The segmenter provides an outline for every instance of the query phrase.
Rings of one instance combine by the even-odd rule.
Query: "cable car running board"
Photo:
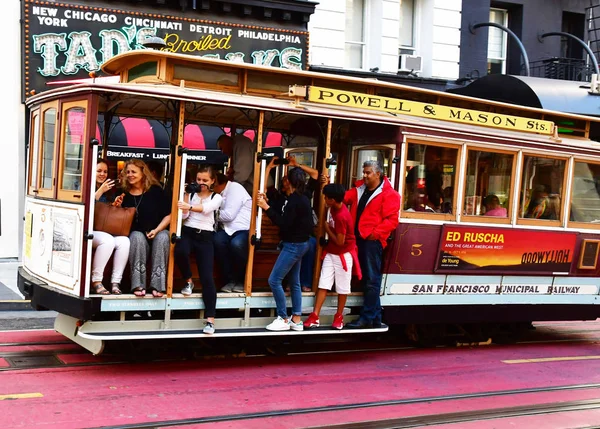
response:
[[[213,334],[204,334],[201,328],[193,330],[158,330],[139,332],[84,332],[80,329],[77,335],[82,338],[92,340],[100,340],[104,341],[115,340],[159,339],[168,338],[203,338],[216,337],[223,338],[246,337],[258,337],[304,335],[333,335],[379,333],[387,332],[389,328],[387,325],[383,325],[379,328],[363,329],[346,329],[340,330],[329,327],[325,327],[313,328],[301,331],[268,331],[263,328],[251,328],[219,329]]]

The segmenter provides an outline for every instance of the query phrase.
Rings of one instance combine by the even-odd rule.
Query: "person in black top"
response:
[[[302,301],[302,293],[300,283],[300,272],[302,258],[309,248],[309,238],[313,227],[311,206],[308,198],[303,194],[306,175],[300,168],[294,168],[289,171],[288,176],[291,192],[280,211],[270,207],[265,198],[264,192],[259,193],[257,204],[264,210],[274,224],[280,228],[281,244],[281,251],[276,261],[268,280],[277,306],[277,318],[265,328],[272,331],[297,330],[303,330],[303,324],[301,319]],[[281,281],[289,274],[288,279],[290,283],[292,303],[292,317],[287,316],[286,299]]]
[[[309,249],[302,259],[300,278],[301,287],[303,292],[312,292],[313,273],[316,254],[316,237],[311,233],[309,240]],[[319,176],[319,172],[315,169],[306,165],[298,164],[295,155],[287,154],[286,161],[290,168],[298,168],[304,171],[308,177],[303,193],[311,202],[315,191],[320,187]],[[267,197],[272,206],[281,207],[284,203],[290,193],[288,177],[284,176],[281,182],[281,190],[279,193],[275,188],[267,190]],[[279,157],[275,156],[266,167],[266,177],[269,177],[270,171],[277,165]],[[313,217],[313,226],[316,226],[316,215],[312,209],[311,214]]]
[[[115,199],[115,205],[125,207],[134,207],[136,211],[130,234],[130,247],[129,260],[131,268],[131,282],[132,292],[140,298],[146,294],[146,268],[148,256],[151,251],[151,273],[149,290],[154,297],[162,297],[165,291],[169,248],[169,242],[170,204],[163,190],[145,163],[140,160],[135,159],[127,161],[121,175],[121,186],[125,192]]]

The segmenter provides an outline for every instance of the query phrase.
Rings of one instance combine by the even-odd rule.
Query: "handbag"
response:
[[[108,233],[114,236],[129,236],[136,209],[132,207],[126,208],[113,206],[112,204],[100,202],[95,202],[94,223],[94,230]]]

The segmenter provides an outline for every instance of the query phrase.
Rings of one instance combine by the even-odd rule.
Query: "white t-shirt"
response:
[[[252,199],[243,186],[236,182],[228,181],[221,195],[223,200],[219,213],[219,219],[226,233],[230,236],[236,232],[242,230],[249,230],[250,226]]]
[[[182,217],[184,220],[182,225],[196,229],[210,231],[214,231],[215,218],[214,213],[220,206],[222,202],[222,197],[218,194],[215,193],[212,197],[210,195],[205,198],[201,198],[199,194],[194,194],[189,204],[195,205],[202,204],[203,208],[203,212],[196,212],[188,211],[186,215],[185,212]]]

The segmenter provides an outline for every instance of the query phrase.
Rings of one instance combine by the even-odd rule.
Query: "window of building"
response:
[[[597,225],[600,223],[600,164],[596,164],[584,162],[574,162],[574,168],[571,195],[570,221],[589,223]]]
[[[507,33],[499,28],[489,27],[488,40],[488,74],[506,74],[507,44]],[[490,22],[502,25],[506,27],[508,24],[508,11],[503,9],[490,9]]]
[[[365,31],[365,0],[346,0],[345,36],[345,60],[347,68],[362,69],[364,65]]]
[[[424,144],[417,144],[409,143],[408,148],[405,181],[403,200],[403,215],[413,216],[412,213],[430,215],[441,214],[450,219],[454,218],[456,187],[459,162],[459,149],[452,147]]]
[[[415,0],[400,0],[400,19],[399,32],[400,54],[414,54],[415,50],[415,30],[414,26],[415,18]]]
[[[519,217],[525,219],[548,220],[561,221],[561,200],[563,191],[566,160],[531,156],[525,155],[523,161],[523,170],[522,175]]]
[[[499,219],[509,220],[511,192],[511,180],[513,176],[514,154],[506,153],[500,153],[477,150],[469,150],[468,154],[465,191],[465,200],[463,206],[463,215],[468,216],[484,216]]]

